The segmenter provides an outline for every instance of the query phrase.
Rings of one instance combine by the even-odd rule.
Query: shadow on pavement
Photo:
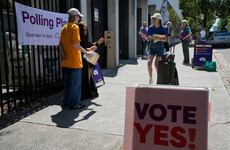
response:
[[[229,50],[230,46],[217,45],[213,46],[214,49],[217,49],[226,50],[224,49]]]
[[[86,107],[82,109],[78,109],[72,110],[67,107],[62,108],[62,110],[56,114],[51,116],[52,122],[54,122],[57,126],[58,127],[67,128],[73,125],[78,122],[80,122],[86,120],[87,120],[97,112],[92,109],[88,109],[88,106],[93,105],[97,106],[101,106],[101,105],[91,101],[94,99],[89,99],[81,102],[82,104],[86,105]],[[84,116],[83,117],[82,119],[76,120],[81,112],[85,111],[88,110],[92,110]]]
[[[57,105],[59,105],[61,108],[61,100],[60,100],[62,92],[61,93],[57,93],[57,94],[50,97],[44,102],[40,102],[34,105],[33,107],[27,108],[23,110],[19,113],[15,115],[13,114],[6,116],[0,118],[0,130],[5,128],[16,123],[21,120],[28,117],[29,116],[39,112],[41,110],[50,106]],[[86,105],[86,107],[82,109],[76,110],[69,109],[68,107],[62,108],[62,110],[55,115],[51,116],[53,122],[57,124],[58,127],[67,127],[65,128],[72,126],[74,123],[86,120],[96,113],[96,111],[92,110],[81,119],[76,121],[74,121],[79,115],[82,111],[91,110],[87,108],[91,105],[100,106],[102,106],[92,101],[94,99],[89,99],[81,102],[82,104]]]
[[[113,68],[115,69],[102,69],[102,75],[105,77],[116,77],[118,72],[118,68]]]
[[[137,65],[138,63],[137,59],[131,59],[127,60],[120,60],[120,65],[124,66],[125,65],[129,64],[130,65]]]
[[[138,63],[137,59],[130,59],[128,60],[120,60],[120,64],[118,68],[110,69],[102,69],[102,73],[104,77],[116,77],[118,72],[118,69],[126,65],[138,65]]]
[[[34,114],[35,113],[36,113],[41,110],[51,105],[56,105],[53,102],[53,101],[48,100],[44,102],[38,102],[32,106],[30,107],[22,108],[22,110],[18,113],[16,115],[14,114],[10,114],[6,116],[1,117],[0,120],[0,130],[14,124],[15,123],[16,123],[21,120],[28,117],[29,116]]]

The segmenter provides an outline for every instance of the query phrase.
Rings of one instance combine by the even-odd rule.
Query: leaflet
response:
[[[167,35],[154,34],[153,33],[153,37],[163,38]],[[154,40],[154,43],[158,42],[160,40]]]
[[[89,56],[88,58],[86,54],[83,55],[83,56],[88,62],[94,65],[96,65],[96,64],[98,60],[100,55],[97,53],[93,51],[89,51],[93,54],[93,56],[89,58]]]

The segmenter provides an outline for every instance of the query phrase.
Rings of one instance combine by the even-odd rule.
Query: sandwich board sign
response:
[[[125,132],[124,139],[124,150],[172,150],[207,150],[208,144],[208,106],[209,108],[208,97],[209,93],[207,88],[202,88],[181,87],[175,86],[160,86],[140,85],[135,86],[130,86],[126,88]]]

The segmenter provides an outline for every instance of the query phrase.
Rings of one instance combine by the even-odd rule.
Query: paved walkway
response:
[[[140,84],[148,84],[147,60],[136,59],[138,60],[124,60],[120,62],[120,67],[117,69],[104,69],[103,72],[106,84],[99,87],[99,98],[83,101],[88,107],[82,110],[70,110],[67,108],[62,109],[60,106],[60,101],[61,93],[49,97],[47,102],[38,105],[15,116],[0,119],[0,150],[12,150],[16,149],[21,150],[45,150],[43,149],[58,150],[119,150],[123,143],[125,111],[125,92],[127,85]],[[210,100],[212,105],[211,110],[211,120],[209,123],[209,150],[227,150],[230,146],[230,121],[229,117],[230,111],[230,99],[223,84],[220,76],[218,72],[207,72],[203,70],[194,70],[189,66],[185,66],[181,64],[183,58],[181,44],[176,46],[176,56],[175,60],[181,86],[200,87],[206,87],[210,89]],[[193,48],[190,48],[190,56],[193,56]],[[154,71],[154,83],[156,83],[155,68]]]

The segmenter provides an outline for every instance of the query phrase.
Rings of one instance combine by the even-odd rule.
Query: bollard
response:
[[[107,44],[107,68],[115,68],[116,67],[115,64],[114,53],[112,47],[112,45],[111,44]]]
[[[107,47],[107,68],[114,68],[116,67],[115,62],[115,56],[113,50],[114,41],[113,36],[113,32],[111,31],[105,31],[104,34],[105,40],[105,44]]]

